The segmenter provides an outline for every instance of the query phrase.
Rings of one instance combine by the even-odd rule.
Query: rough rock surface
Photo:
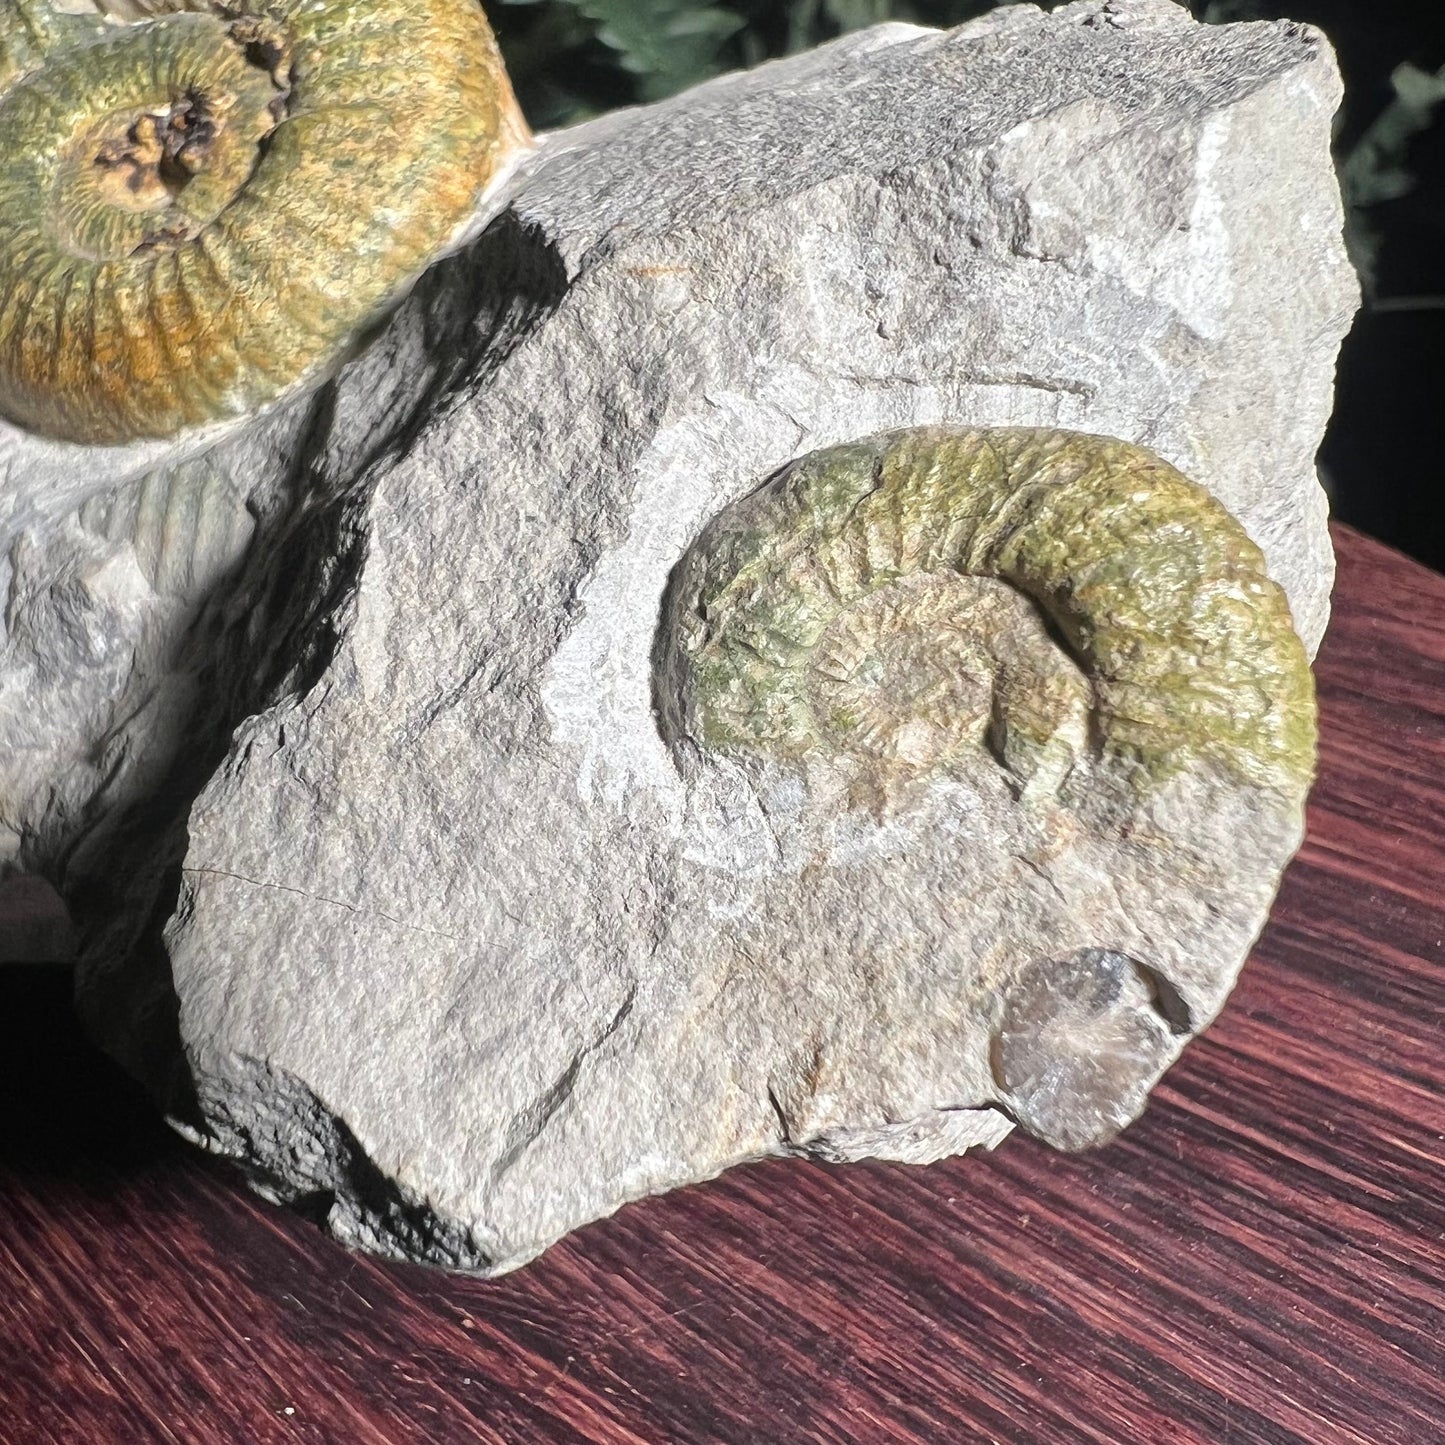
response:
[[[1136,1113],[1153,1078],[1218,1009],[1267,910],[1286,838],[1257,849],[1247,815],[1220,810],[1212,857],[1240,836],[1234,875],[1191,894],[1085,845],[1053,869],[1007,787],[929,788],[896,817],[841,810],[827,839],[805,836],[726,759],[680,771],[654,713],[659,622],[670,574],[708,521],[797,456],[889,428],[933,422],[1073,428],[1142,442],[1216,495],[1260,544],[1312,651],[1324,627],[1332,568],[1312,459],[1329,410],[1334,355],[1355,303],[1327,143],[1339,83],[1323,39],[1296,24],[1200,27],[1168,0],[1088,0],[1049,15],[1015,6],[947,35],[894,26],[551,138],[523,169],[483,237],[432,275],[372,348],[317,399],[264,422],[289,437],[290,520],[192,624],[198,716],[168,786],[179,803],[228,751],[170,844],[155,810],[92,826],[74,879],[127,877],[108,903],[120,925],[94,932],[80,995],[99,1034],[169,1093],[175,1115],[279,1198],[305,1199],[346,1242],[477,1271],[505,1270],[622,1202],[773,1152],[924,1161],[1003,1138],[1015,1116],[1065,1145],[1101,1137]],[[1090,1036],[1127,1065],[1082,1119],[1064,1118],[1041,1049]],[[178,1027],[188,1065],[180,1086],[160,1070]],[[967,945],[991,929],[1015,951],[983,960]],[[1177,976],[1135,967],[1141,953],[1180,963]]]

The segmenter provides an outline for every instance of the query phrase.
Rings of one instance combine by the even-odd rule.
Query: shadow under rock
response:
[[[357,364],[356,378],[332,381],[308,402],[313,414],[294,485],[295,504],[258,543],[220,596],[212,597],[185,640],[201,701],[184,746],[161,770],[147,796],[110,818],[100,813],[55,863],[56,881],[76,927],[63,941],[67,955],[79,942],[79,970],[10,960],[54,956],[0,951],[0,1172],[82,1176],[97,1168],[132,1170],[187,1149],[159,1111],[202,1125],[181,1044],[163,926],[177,904],[189,806],[225,755],[236,724],[286,692],[307,690],[325,670],[365,554],[364,506],[370,475],[381,460],[406,453],[422,430],[461,397],[481,387],[536,322],[558,305],[567,287],[566,269],[545,235],[504,213],[470,247],[432,267]],[[350,414],[359,394],[376,418],[365,427]],[[75,1004],[76,977],[82,982],[83,1008]]]
[[[73,1004],[73,973],[69,967],[26,964],[0,965],[0,1171],[21,1175],[83,1176],[97,1169],[131,1171],[182,1151],[186,1146],[167,1126],[148,1094],[88,1040]]]

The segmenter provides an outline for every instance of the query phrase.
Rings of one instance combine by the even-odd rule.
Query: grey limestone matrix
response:
[[[1357,303],[1328,146],[1339,81],[1324,39],[1295,23],[1201,26],[1170,0],[1082,0],[1051,13],[1014,5],[947,34],[895,24],[574,129],[529,139],[468,3],[409,6],[409,45],[444,45],[473,106],[423,158],[441,179],[413,195],[356,283],[306,263],[297,301],[249,225],[355,159],[300,55],[340,56],[362,0],[270,7],[268,29],[207,5],[24,2],[0,75],[0,135],[48,65],[128,86],[135,52],[156,85],[214,40],[235,104],[165,90],[81,124],[46,164],[99,166],[46,244],[86,250],[118,369],[104,384],[44,348],[89,314],[66,299],[0,316],[0,861],[53,882],[79,929],[78,999],[96,1035],[158,1093],[177,1125],[281,1200],[306,1199],[347,1244],[489,1274],[630,1200],[773,1154],[925,1163],[1027,1130],[1064,1149],[1103,1142],[1138,1115],[1154,1082],[1224,1004],[1300,838],[1315,749],[1311,658],[1326,624],[1333,565],[1313,457],[1330,410],[1335,353]],[[290,308],[273,345],[214,279],[228,259]],[[218,361],[203,340],[235,321]],[[344,97],[347,67],[316,72]]]

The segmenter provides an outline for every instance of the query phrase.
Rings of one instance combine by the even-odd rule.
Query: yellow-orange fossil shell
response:
[[[37,433],[89,443],[117,443],[245,414],[328,367],[451,239],[526,133],[479,0],[90,0],[94,14],[40,0],[0,1],[0,413]]]

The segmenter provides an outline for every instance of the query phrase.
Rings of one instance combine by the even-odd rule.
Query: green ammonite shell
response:
[[[1154,455],[1119,441],[1058,431],[935,427],[881,436],[807,456],[716,519],[693,546],[675,576],[665,674],[676,691],[675,718],[663,702],[664,726],[711,749],[800,761],[820,755],[846,759],[882,778],[945,768],[966,758],[989,755],[1025,782],[1057,783],[1082,754],[1120,761],[1144,788],[1198,763],[1211,764],[1247,784],[1282,790],[1292,808],[1302,803],[1314,769],[1315,717],[1312,677],[1282,590],[1268,577],[1262,554],[1221,504]]]
[[[94,15],[72,15],[43,0],[0,1],[0,413],[41,434],[91,443],[115,443],[243,414],[325,368],[451,238],[525,132],[479,0],[92,0]]]

